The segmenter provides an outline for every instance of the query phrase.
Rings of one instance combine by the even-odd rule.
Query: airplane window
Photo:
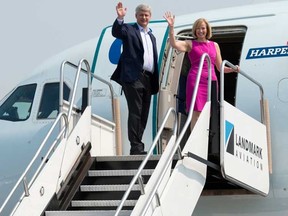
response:
[[[45,84],[41,99],[40,106],[37,117],[39,119],[52,119],[56,118],[59,112],[59,83],[49,83]],[[70,92],[70,90],[68,86],[64,83],[64,95],[63,93],[64,100],[68,100]]]
[[[31,113],[31,109],[33,102],[36,89],[36,84],[31,84],[29,85],[19,86],[19,87],[15,89],[13,93],[8,97],[0,107],[0,119],[6,120],[9,121],[23,121],[28,119]]]

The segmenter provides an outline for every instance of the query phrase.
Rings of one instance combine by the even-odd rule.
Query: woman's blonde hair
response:
[[[192,30],[192,34],[194,38],[197,38],[196,33],[196,29],[199,28],[199,27],[202,23],[203,21],[206,25],[207,32],[206,37],[206,39],[210,39],[212,36],[212,29],[208,21],[204,18],[200,18],[196,20],[193,25]]]

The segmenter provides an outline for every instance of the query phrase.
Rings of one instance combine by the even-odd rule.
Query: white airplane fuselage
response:
[[[288,137],[288,32],[287,24],[288,16],[288,1],[237,7],[177,16],[175,23],[175,34],[190,37],[193,22],[200,17],[204,17],[211,23],[214,35],[212,39],[219,43],[223,58],[240,66],[243,71],[262,85],[265,99],[269,102],[270,118],[269,127],[271,131],[270,172],[270,188],[267,197],[251,193],[242,193],[236,189],[232,194],[217,192],[201,196],[194,212],[195,215],[245,215],[266,216],[270,215],[277,216],[288,215],[288,147],[287,143]],[[20,83],[15,88],[32,84],[36,84],[34,97],[28,112],[30,116],[17,119],[3,119],[10,114],[0,113],[0,145],[1,149],[0,158],[0,205],[26,167],[55,119],[55,116],[41,118],[40,107],[44,90],[47,83],[59,83],[59,74],[61,63],[65,60],[76,63],[84,57],[91,64],[92,72],[111,83],[116,94],[120,99],[121,111],[123,155],[129,154],[129,142],[127,136],[127,107],[125,98],[118,84],[110,80],[111,75],[115,69],[121,49],[121,43],[111,36],[111,25],[102,31],[100,37],[74,47],[52,58],[35,70],[35,75]],[[243,77],[238,76],[231,89],[230,98],[232,104],[252,117],[260,121],[259,98],[259,90],[249,83]],[[109,88],[93,79],[92,84],[92,103],[95,113],[109,120],[113,119],[111,108]],[[169,71],[163,69],[171,60],[171,54],[165,55],[169,52],[167,23],[163,20],[151,22],[150,27],[157,39],[160,71],[164,73]],[[158,109],[162,92],[154,97],[151,104],[148,123],[143,137],[147,150],[152,143],[157,126],[157,122],[163,113]],[[74,73],[72,69],[71,72],[65,73],[65,82],[71,90]],[[81,92],[77,92],[76,106],[80,106]],[[12,90],[2,101],[1,107],[13,92]],[[165,79],[160,84],[162,91],[166,88]],[[227,82],[225,92],[229,91],[230,86]]]

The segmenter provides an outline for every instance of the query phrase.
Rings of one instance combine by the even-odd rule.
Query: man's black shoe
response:
[[[130,152],[130,155],[146,155],[147,153],[147,151],[133,151],[135,152]]]

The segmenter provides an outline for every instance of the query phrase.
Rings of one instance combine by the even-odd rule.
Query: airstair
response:
[[[63,81],[60,77],[60,113],[51,129],[52,130],[61,125],[59,134],[34,175],[27,181],[28,170],[32,168],[32,162],[23,174],[1,208],[0,215],[4,215],[5,208],[10,208],[11,215],[27,215],[60,216],[64,215],[77,216],[144,215],[160,215],[164,216],[177,215],[191,215],[205,186],[207,175],[207,166],[220,170],[220,165],[223,177],[232,182],[260,194],[265,195],[269,186],[269,174],[267,181],[268,161],[262,162],[263,168],[262,176],[265,183],[261,188],[249,183],[250,179],[241,179],[241,175],[235,177],[225,162],[225,156],[233,163],[232,152],[227,150],[227,145],[231,147],[231,134],[237,130],[237,125],[232,121],[224,120],[224,109],[222,111],[221,131],[227,132],[221,135],[221,141],[229,144],[221,145],[221,151],[220,164],[215,164],[208,161],[208,147],[210,131],[211,103],[210,92],[205,106],[183,149],[179,147],[192,118],[193,112],[190,112],[183,128],[179,132],[177,117],[175,109],[169,108],[146,156],[115,156],[115,142],[117,135],[117,123],[111,122],[91,113],[90,92],[90,85],[91,75],[89,65],[86,60],[81,60],[77,67],[77,75],[75,79],[75,84],[70,102],[61,101],[63,89]],[[87,75],[87,99],[81,111],[73,106],[75,94],[74,90],[77,86],[77,76],[84,71]],[[174,118],[171,136],[165,150],[160,155],[153,155],[154,151],[158,144],[167,121]],[[197,81],[196,89],[192,96],[191,110],[193,110],[203,64],[205,60],[210,64],[210,57],[205,53],[201,60]],[[24,192],[13,207],[7,205],[14,195],[18,195],[22,182],[24,186]],[[259,148],[263,148],[262,153],[265,160],[267,152],[263,146],[267,145],[266,138],[261,145],[257,143]],[[259,122],[261,128],[260,135],[266,137],[266,126]],[[38,152],[46,143],[51,131],[41,145]],[[65,64],[74,65],[65,61],[60,69],[62,74]],[[258,123],[248,117],[247,121],[251,120],[258,128]],[[209,74],[209,83],[211,83],[211,68]],[[83,62],[88,70],[82,69]],[[224,61],[223,67],[230,62]],[[225,124],[232,130],[227,131]],[[234,124],[234,131],[230,128]],[[228,156],[224,155],[228,152]]]
[[[137,172],[138,168],[145,157],[146,156],[101,156],[92,159],[92,164],[83,181],[68,206],[62,206],[63,210],[56,210],[59,206],[49,206],[46,210],[45,215],[89,215],[114,215],[116,209],[120,203],[125,192],[129,187],[129,185],[133,177]],[[128,198],[124,205],[120,215],[130,215],[135,205],[141,194],[141,187],[146,185],[158,162],[160,156],[151,156],[142,173],[141,180],[132,187]]]

